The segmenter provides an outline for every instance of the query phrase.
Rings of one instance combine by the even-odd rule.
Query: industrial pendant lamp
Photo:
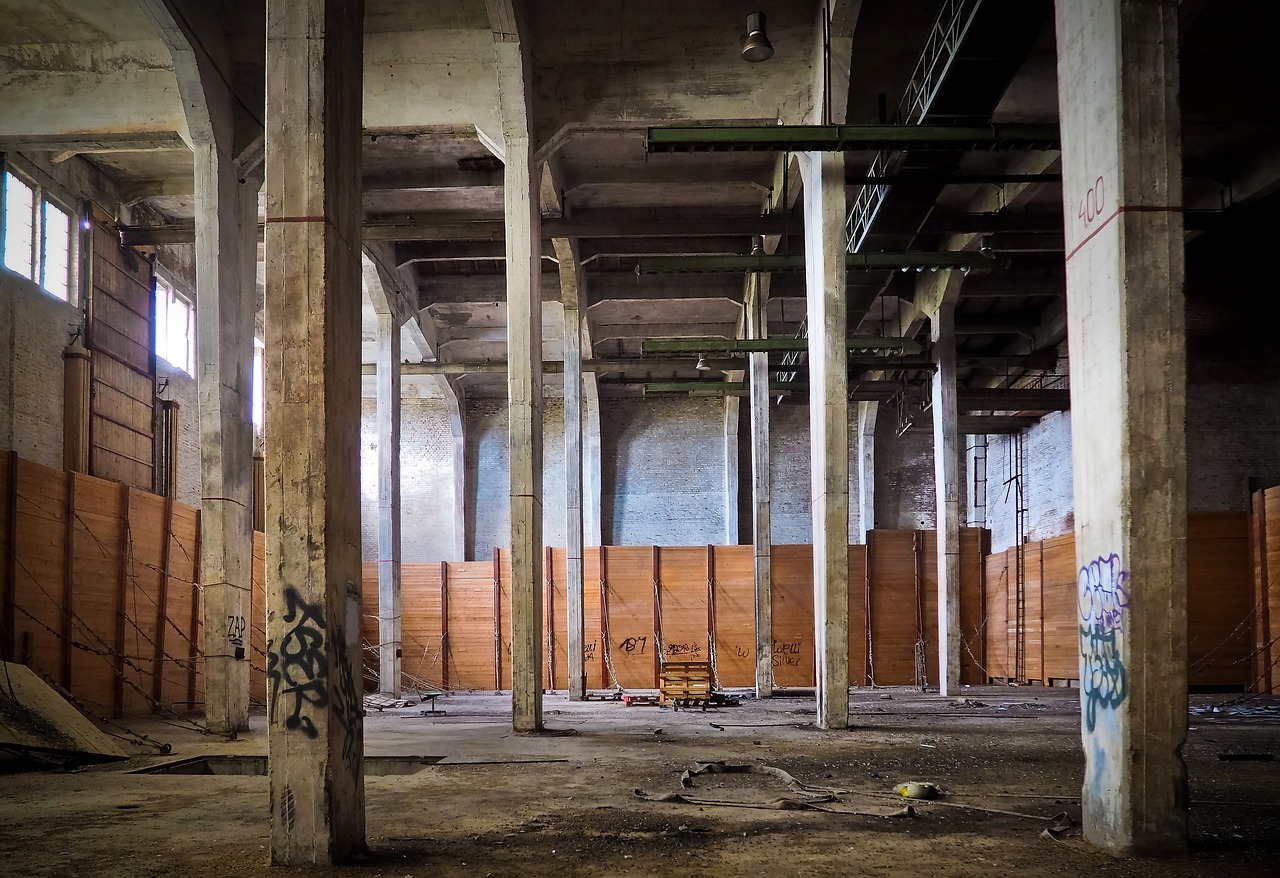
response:
[[[775,53],[765,31],[766,23],[765,13],[758,12],[747,15],[747,33],[742,39],[742,57],[749,62],[759,62],[767,60]]]
[[[705,355],[699,354],[694,368],[698,371],[710,371],[710,367],[706,362]]]

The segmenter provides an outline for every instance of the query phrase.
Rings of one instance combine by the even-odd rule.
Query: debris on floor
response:
[[[901,784],[894,789],[901,796],[905,798],[929,800],[940,798],[943,792],[937,785],[930,782],[911,781]]]

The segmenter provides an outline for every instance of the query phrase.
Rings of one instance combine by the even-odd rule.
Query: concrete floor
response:
[[[1280,754],[1280,699],[1256,699],[1212,713],[1225,696],[1195,696],[1186,755],[1191,775],[1192,856],[1167,862],[1118,859],[1086,846],[1077,828],[1058,840],[1040,836],[1048,817],[1064,810],[1078,822],[1082,764],[1076,691],[976,686],[958,700],[901,689],[860,692],[851,697],[855,728],[844,733],[815,730],[812,697],[782,698],[705,711],[673,711],[608,702],[570,703],[561,694],[545,698],[546,725],[577,733],[568,737],[514,735],[509,727],[509,696],[449,695],[438,702],[448,715],[423,717],[422,706],[372,713],[366,720],[366,754],[445,757],[415,774],[366,779],[369,861],[327,874],[371,876],[480,875],[722,876],[868,874],[903,875],[1280,875],[1280,761],[1220,761],[1219,754]],[[152,720],[129,725],[173,745],[173,753],[67,774],[37,773],[0,777],[0,874],[30,876],[276,876],[312,874],[314,870],[267,867],[267,787],[265,777],[127,774],[144,765],[201,754],[265,754],[265,718],[257,712],[251,733],[232,743]],[[679,774],[700,759],[775,765],[807,784],[848,790],[824,807],[853,814],[641,801],[633,790],[664,794],[680,789]],[[795,794],[759,774],[697,778],[692,796],[757,804]],[[905,780],[931,780],[946,790],[945,804],[918,803],[915,818],[885,817],[902,807],[891,788]]]

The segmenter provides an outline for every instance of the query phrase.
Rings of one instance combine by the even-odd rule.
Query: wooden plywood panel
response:
[[[544,635],[544,651],[547,655],[544,671],[544,684],[548,689],[563,690],[567,688],[567,629],[566,554],[564,548],[549,548],[544,555],[544,579],[546,583],[543,597]]]
[[[865,545],[849,545],[848,550],[848,606],[849,620],[848,657],[849,681],[851,686],[866,686],[869,682],[867,670],[866,601],[867,550]]]
[[[162,540],[164,515],[162,498],[140,491],[131,491],[129,495],[126,541],[127,551],[127,575],[124,610],[125,652],[125,712],[147,713],[153,706],[149,696],[152,690],[151,674],[155,657],[162,647],[158,637],[157,615],[161,585]]]
[[[986,603],[985,641],[987,676],[992,680],[1006,680],[1012,675],[1012,668],[1008,618],[1010,569],[1009,551],[987,555],[985,573],[987,598]]]
[[[16,549],[14,591],[14,654],[18,663],[30,665],[37,674],[54,680],[58,679],[62,660],[62,630],[66,543],[66,481],[63,473],[23,460],[18,460],[15,545]]]
[[[486,561],[449,563],[448,568],[448,633],[446,644],[450,688],[457,689],[494,690],[495,682],[494,562]]]
[[[869,619],[871,650],[870,659],[873,685],[912,685],[916,678],[916,648],[924,633],[918,628],[917,573],[915,550],[915,532],[908,530],[875,530],[868,533],[868,549],[870,560],[870,608]]]
[[[1250,624],[1253,610],[1248,555],[1248,519],[1244,513],[1195,513],[1189,516],[1187,552],[1188,570],[1188,681],[1190,686],[1245,686],[1251,682],[1249,647]]]
[[[708,585],[708,553],[706,547],[665,547],[657,549],[659,566],[659,601],[663,657],[675,661],[708,661],[710,652],[709,635],[710,627]]]
[[[1276,558],[1272,553],[1280,544],[1276,537],[1280,530],[1280,488],[1254,493],[1252,500],[1252,518],[1250,524],[1250,541],[1253,571],[1252,606],[1254,610],[1252,632],[1251,691],[1267,694],[1274,693],[1280,681],[1273,664],[1275,630],[1279,627],[1273,606],[1280,578],[1280,567],[1274,566]]]
[[[1041,563],[1042,569],[1044,674],[1047,682],[1054,679],[1073,680],[1079,678],[1079,630],[1078,589],[1074,534],[1067,534],[1042,542],[1041,547]]]
[[[1027,681],[1044,681],[1043,622],[1043,580],[1041,543],[1030,543],[1025,545],[1025,624],[1024,647],[1026,651],[1025,664]]]
[[[986,683],[985,631],[987,615],[985,585],[984,554],[989,544],[989,531],[975,528],[962,528],[960,532],[960,575],[961,683],[970,685]]]
[[[812,546],[807,545],[772,546],[772,642],[775,686],[811,687],[815,685],[815,669]]]
[[[722,687],[753,687],[755,683],[754,555],[752,546],[716,546],[715,551],[715,672]]]
[[[938,572],[936,531],[916,531],[916,554],[915,563],[919,572],[923,602],[922,626],[924,651],[924,665],[918,672],[928,686],[939,686],[938,629]]]
[[[625,689],[656,689],[658,681],[654,618],[654,588],[652,558],[652,547],[609,547],[606,552],[608,647],[617,682]]]
[[[510,690],[512,686],[512,645],[510,550],[499,549],[497,571],[500,585],[499,594],[499,608],[495,624],[500,637],[500,684],[498,688],[502,690]]]
[[[606,670],[601,608],[600,554],[598,547],[584,548],[583,567],[584,589],[584,666],[586,674],[586,686],[588,690],[601,690],[610,684]]]
[[[109,714],[113,707],[112,695],[116,673],[114,660],[99,653],[113,650],[115,642],[118,574],[122,557],[120,549],[124,524],[119,514],[123,485],[88,476],[77,476],[76,483],[72,636],[95,651],[74,650],[71,692],[78,698]]]
[[[437,563],[402,564],[401,579],[401,651],[402,685],[409,688],[443,688],[441,607],[442,603],[442,565]],[[374,637],[377,630],[377,608],[375,603],[372,611]],[[374,565],[374,591],[376,595],[376,565]],[[367,606],[365,613],[367,618],[371,612]]]
[[[1277,663],[1280,659],[1280,647],[1277,640],[1280,636],[1280,487],[1266,490],[1264,497],[1266,540],[1264,553],[1267,572],[1264,599],[1259,610],[1264,612],[1268,621],[1268,637],[1263,643],[1265,649],[1262,653],[1266,660],[1265,667],[1270,678],[1270,694],[1280,694],[1280,673],[1277,669]]]

